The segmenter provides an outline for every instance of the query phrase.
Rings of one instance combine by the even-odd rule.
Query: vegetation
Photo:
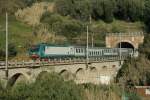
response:
[[[94,46],[105,46],[105,37],[106,33],[113,32],[130,32],[143,31],[149,33],[150,29],[150,0],[10,0],[0,0],[0,14],[3,16],[0,16],[0,59],[4,60],[5,52],[5,12],[7,11],[9,15],[9,58],[17,57],[15,59],[19,58],[24,59],[27,55],[27,51],[30,46],[31,45],[43,42],[58,44],[63,44],[67,43],[77,45],[85,45],[86,41],[86,26],[89,25],[90,37],[94,36]],[[48,98],[54,100],[72,100],[107,100],[111,94],[114,100],[120,100],[122,91],[121,91],[121,87],[117,87],[118,90],[115,90],[113,86],[108,87],[106,86],[96,86],[89,84],[81,85],[77,85],[71,81],[66,82],[56,74],[48,76],[46,75],[37,79],[35,83],[29,85],[23,84],[18,85],[12,89],[6,91],[0,88],[0,99],[5,100],[27,100],[39,100]],[[146,33],[144,44],[140,46],[140,57],[135,59],[130,59],[125,62],[123,66],[118,73],[116,81],[123,87],[124,87],[126,92],[130,94],[129,96],[131,100],[136,100],[141,99],[135,94],[131,92],[135,92],[133,87],[136,85],[150,85],[150,73],[149,69],[150,61],[150,35]],[[40,87],[38,91],[36,87]],[[40,2],[47,2],[44,4]],[[91,37],[89,40],[91,44]],[[117,93],[117,91],[121,93]]]
[[[81,85],[76,84],[72,81],[64,81],[64,79],[59,75],[55,73],[44,73],[46,74],[41,74],[34,83],[29,84],[21,83],[23,82],[18,83],[14,86],[13,87],[6,90],[0,89],[0,99],[5,100],[45,100],[109,100],[111,97],[111,100],[121,100],[121,92],[122,94],[121,88],[115,85],[108,86],[104,85],[83,84]],[[134,98],[133,100],[138,97],[135,95],[133,96],[129,96],[130,98]],[[140,99],[135,99],[138,100]],[[131,93],[130,95],[132,95]]]
[[[150,83],[150,66],[149,68],[150,62],[150,36],[148,33],[145,37],[144,42],[145,43],[140,46],[140,54],[138,58],[134,58],[130,59],[127,60],[119,71],[117,75],[116,81],[127,91],[132,92],[130,93],[135,92],[135,91],[134,87],[137,86],[143,86],[148,85],[149,87]]]
[[[102,19],[107,22],[112,22],[114,17],[121,19],[132,21],[142,20],[144,8],[145,8],[145,4],[144,0],[81,0],[83,1],[77,0],[57,0],[56,3],[56,8],[59,14],[64,15],[64,16],[69,15],[75,18],[82,20],[89,20],[89,19],[91,15],[92,19],[99,20],[97,19]]]
[[[32,39],[32,34],[30,34],[32,31],[32,29],[28,26],[16,20],[14,16],[9,16],[9,30],[8,28],[9,32],[9,51],[12,52],[12,51],[15,53],[9,53],[11,58],[11,56],[15,56],[17,52],[21,53],[26,52],[27,49],[32,42],[30,41],[26,41]],[[3,58],[5,53],[4,54],[5,48],[5,17],[1,16],[0,19],[0,36],[1,34],[0,38],[1,42],[0,40],[0,55],[3,55],[1,56],[0,57],[1,58]]]

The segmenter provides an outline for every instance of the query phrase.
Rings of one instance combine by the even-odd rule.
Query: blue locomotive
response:
[[[82,46],[62,46],[46,44],[37,44],[39,45],[32,46],[29,51],[29,56],[33,59],[48,59],[63,58],[61,59],[66,58],[86,58],[86,56],[87,52],[86,47]],[[89,58],[97,58],[112,57],[116,57],[120,55],[128,57],[128,56],[132,56],[133,52],[133,50],[129,48],[110,48],[94,47],[89,47],[88,50],[88,54]]]

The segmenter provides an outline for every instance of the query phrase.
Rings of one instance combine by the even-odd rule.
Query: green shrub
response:
[[[43,76],[39,76],[36,81],[37,82],[28,85],[24,83],[19,83],[14,87],[5,92],[5,94],[0,95],[0,98],[3,98],[3,100],[83,100],[82,90],[81,90],[80,86],[76,85],[74,82],[70,81],[64,81],[64,79],[57,74],[55,73],[48,74],[50,73],[46,74],[43,74]]]

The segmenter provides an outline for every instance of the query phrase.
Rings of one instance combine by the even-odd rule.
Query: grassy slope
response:
[[[31,35],[32,31],[32,28],[27,26],[27,25],[24,24],[16,20],[15,17],[11,16],[9,16],[9,24],[8,28],[9,34],[9,43],[13,43],[16,47],[19,52],[25,52],[26,48],[25,48],[32,38],[32,33]],[[5,17],[1,16],[0,17],[0,49],[6,50],[5,49]]]
[[[111,23],[106,23],[103,21],[93,21],[91,27],[95,27],[93,28],[94,30],[92,31],[95,31],[94,36],[94,43],[98,44],[98,46],[104,46],[105,44],[105,34],[113,32],[124,32],[122,33],[127,32],[139,32],[144,31],[144,23],[138,22],[133,22],[135,23],[129,22],[127,22],[119,20],[115,20]],[[86,34],[82,34],[82,36],[77,37],[80,38],[81,40],[85,40],[80,43],[85,43],[86,41]],[[91,42],[91,36],[89,36],[89,42]],[[91,33],[88,34],[91,35]]]
[[[25,24],[21,22],[16,20],[14,16],[9,16],[9,42],[14,43],[18,51],[22,53],[22,52],[26,53],[27,48],[29,44],[32,44],[32,41],[35,40],[35,37],[33,37],[32,32],[32,27],[30,27]],[[113,23],[107,24],[105,22],[101,21],[92,22],[93,26],[93,27],[97,27],[95,29],[97,32],[94,37],[94,42],[97,44],[103,44],[105,43],[105,39],[101,33],[118,32],[132,32],[143,31],[144,24],[143,24],[139,22],[131,23],[123,21],[115,20]],[[0,49],[3,49],[4,51],[5,43],[5,17],[0,16]],[[83,41],[79,42],[80,43],[84,43],[86,38],[84,34],[81,34],[83,35],[78,37]]]

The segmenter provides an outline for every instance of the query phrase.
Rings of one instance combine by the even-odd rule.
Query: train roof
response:
[[[53,46],[53,47],[74,47],[74,48],[86,48],[86,46],[75,46],[75,45],[68,45],[68,44],[64,44],[64,45],[58,45],[58,44],[48,44],[48,43],[40,43],[40,44],[37,44],[37,46]],[[91,46],[89,46],[89,49],[118,49],[118,48],[108,48],[108,47],[91,47]],[[127,48],[121,48],[121,49],[127,49]],[[128,48],[128,49],[130,49]]]

